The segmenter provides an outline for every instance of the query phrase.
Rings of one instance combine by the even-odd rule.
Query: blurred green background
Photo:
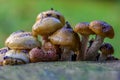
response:
[[[0,39],[0,47],[2,47],[4,46],[4,42],[9,35],[13,32],[19,30],[31,31],[32,25],[34,24],[36,17],[40,12],[48,10],[51,8],[53,8],[58,11],[62,13],[65,16],[66,20],[70,22],[73,27],[78,23],[81,22],[89,22],[95,20],[102,20],[107,22],[113,26],[115,32],[115,36],[114,39],[110,39],[106,38],[105,41],[105,42],[109,42],[114,46],[115,50],[115,56],[120,58],[120,39],[119,35],[120,31],[120,2],[116,0],[0,0]]]

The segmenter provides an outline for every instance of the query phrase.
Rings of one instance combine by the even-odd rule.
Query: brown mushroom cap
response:
[[[79,23],[75,26],[74,31],[83,35],[87,35],[94,34],[94,32],[90,29],[89,28],[89,23],[87,22],[81,22],[83,23]]]
[[[39,62],[46,61],[46,62],[50,61],[54,61],[58,60],[58,55],[56,53],[56,49],[54,48],[51,49],[53,50],[47,50],[49,49],[45,50],[40,48],[33,48],[29,53],[30,58],[31,62]]]
[[[49,35],[56,31],[57,30],[63,27],[62,23],[57,19],[53,17],[46,17],[48,18],[44,18],[40,21],[35,23],[32,28],[33,35],[40,35],[44,36],[45,35]]]
[[[53,17],[59,19],[63,25],[65,24],[65,20],[64,16],[60,13],[52,9],[47,11],[46,11],[39,14],[38,15],[36,19],[36,21],[38,21],[42,19],[43,18],[49,17]]]
[[[73,31],[72,28],[65,25],[63,28],[57,31],[52,35],[49,37],[49,38],[52,43],[56,45],[67,46],[71,47],[71,49],[75,49],[76,47],[76,45],[77,47],[79,43],[77,42],[80,40],[78,34]]]
[[[31,49],[35,47],[40,47],[40,42],[36,39],[38,38],[33,37],[31,32],[16,32],[18,33],[15,32],[13,33],[6,39],[5,44],[6,46],[12,49]]]
[[[103,55],[110,55],[114,53],[114,49],[111,44],[107,43],[105,43],[101,45],[100,50],[101,51]]]
[[[114,36],[114,31],[111,25],[110,25],[103,21],[92,21],[90,24],[89,28],[98,35],[105,37],[113,38]]]

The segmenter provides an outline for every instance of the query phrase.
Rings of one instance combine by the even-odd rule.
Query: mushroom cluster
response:
[[[42,62],[61,61],[104,61],[119,60],[112,55],[114,53],[114,49],[110,43],[106,43],[104,42],[104,38],[107,37],[112,39],[114,36],[114,31],[112,26],[107,23],[103,21],[99,21],[97,20],[89,22],[91,23],[86,22],[82,22],[75,25],[74,29],[73,29],[68,21],[66,21],[64,16],[60,13],[53,9],[46,11],[39,13],[34,24],[32,27],[32,32],[28,32],[21,30],[14,32],[6,39],[5,43],[5,47],[0,49],[0,65],[16,65],[30,63]],[[89,37],[91,35],[95,35],[96,37],[90,40]],[[41,37],[41,40],[39,40],[39,37]]]

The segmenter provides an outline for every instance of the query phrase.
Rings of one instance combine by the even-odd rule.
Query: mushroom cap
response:
[[[56,31],[57,30],[63,27],[62,23],[57,19],[53,17],[46,17],[48,18],[44,18],[40,21],[35,23],[32,28],[33,35],[43,35],[41,36],[46,35],[50,35]]]
[[[9,48],[8,47],[4,47],[0,49],[0,64],[4,59],[4,57],[7,51],[9,51]]]
[[[11,49],[31,49],[35,47],[40,47],[41,44],[40,43],[37,39],[38,38],[33,37],[31,32],[16,32],[12,33],[7,39],[6,38],[5,45]]]
[[[10,51],[6,52],[4,59],[8,59],[11,58],[21,60],[25,62],[25,63],[29,63],[30,61],[29,60],[29,56],[27,50],[25,53],[25,50],[8,50]]]
[[[114,49],[111,44],[107,43],[105,43],[101,45],[100,50],[102,53],[102,54],[107,55],[115,54],[114,53]]]
[[[65,20],[64,16],[60,13],[52,9],[51,10],[45,11],[39,14],[38,15],[36,19],[36,21],[38,21],[42,19],[43,18],[49,17],[53,17],[59,19],[63,25],[65,24]]]
[[[82,35],[87,35],[94,34],[94,32],[90,29],[89,28],[89,23],[87,22],[84,22],[76,24],[75,29],[74,27],[74,31],[81,34]]]
[[[58,45],[64,46],[68,46],[72,49],[73,49],[77,48],[75,47],[78,46],[79,43],[78,43],[80,39],[79,38],[78,34],[73,31],[73,29],[68,25],[70,24],[66,24],[65,26],[54,33],[49,37],[50,40],[53,44]]]
[[[36,62],[48,61],[46,62],[50,61],[48,62],[53,61],[54,61],[58,60],[58,56],[55,51],[54,49],[56,48],[52,49],[53,50],[46,50],[46,51],[40,48],[33,48],[29,53],[30,58],[31,62],[35,63]]]
[[[29,53],[30,61],[34,63],[37,62],[41,62],[43,58],[42,54],[43,55],[44,54],[43,50],[37,47],[35,48],[32,49],[32,51],[31,49]]]
[[[89,28],[98,35],[102,36],[103,37],[108,37],[112,39],[114,36],[114,31],[112,27],[112,26],[107,23],[103,21],[99,21],[95,20],[96,21],[92,21],[90,24]]]

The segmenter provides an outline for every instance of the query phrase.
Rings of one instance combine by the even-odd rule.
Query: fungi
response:
[[[32,28],[32,34],[37,37],[39,35],[41,35],[43,40],[43,43],[49,41],[48,38],[48,36],[52,34],[57,30],[63,27],[62,23],[57,19],[53,17],[46,17],[48,18],[44,18],[40,21],[35,23]]]
[[[76,53],[75,54],[79,55],[80,53],[79,48],[80,50],[80,40],[78,34],[74,32],[72,28],[71,27],[67,21],[66,24],[63,28],[62,28],[57,31],[49,37],[50,41],[55,45],[59,45],[61,47],[62,51],[61,56],[61,60],[71,60],[71,53],[72,55],[74,50]]]
[[[83,58],[86,54],[87,48],[87,44],[89,39],[89,35],[94,34],[94,32],[93,31],[89,29],[89,23],[87,22],[81,22],[83,23],[79,23],[75,26],[74,31],[80,34],[81,34],[82,38],[81,43],[81,54],[83,54]]]
[[[114,31],[112,27],[112,26],[107,23],[103,21],[92,21],[90,24],[89,28],[96,34],[96,37],[90,48],[88,50],[86,54],[86,58],[85,56],[86,60],[93,60],[94,58],[97,54],[96,54],[98,51],[100,47],[103,42],[105,37],[111,38],[111,40],[114,36]]]
[[[111,44],[107,43],[105,43],[101,45],[100,49],[101,53],[99,59],[99,61],[105,61],[107,58],[108,57],[112,55],[113,53],[114,55],[114,49]]]
[[[16,49],[14,50],[21,49],[31,49],[35,47],[40,47],[41,45],[39,41],[38,42],[37,38],[33,37],[31,32],[17,32],[19,31],[12,33],[6,40],[5,42],[5,46],[9,47],[11,49]]]
[[[57,61],[59,59],[59,55],[57,54],[58,52],[56,47],[49,42],[47,42],[41,47],[43,48],[37,48],[39,47],[35,48],[34,48],[29,52],[30,60],[32,63],[41,62],[43,61],[44,62]]]
[[[9,51],[9,48],[8,47],[4,47],[0,49],[0,65],[3,65],[4,57],[7,51]]]
[[[53,9],[52,7],[51,10],[45,11],[39,14],[38,15],[36,19],[36,22],[41,20],[42,18],[53,17],[60,20],[60,22],[64,25],[65,24],[65,20],[64,16],[60,13],[54,10]]]
[[[30,62],[28,54],[28,51],[24,52],[24,50],[10,50],[7,52],[6,53],[4,57],[3,65],[12,65],[25,64]]]

